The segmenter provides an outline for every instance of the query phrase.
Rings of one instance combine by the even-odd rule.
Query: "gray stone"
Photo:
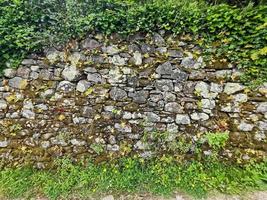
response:
[[[190,117],[186,114],[177,114],[176,117],[176,123],[179,124],[187,125],[190,124],[191,120],[190,122]]]
[[[156,114],[152,112],[148,112],[147,114],[146,112],[146,120],[148,123],[151,122],[160,122],[160,116],[159,116]]]
[[[6,68],[8,69],[3,70],[4,74],[4,76],[8,78],[12,78],[16,76],[16,70],[11,68]]]
[[[137,91],[134,93],[130,95],[129,93],[130,98],[131,97],[132,97],[134,102],[139,103],[146,103],[149,93],[148,91],[140,90],[142,91]]]
[[[75,66],[67,66],[62,72],[62,76],[65,80],[70,81],[75,81],[80,75],[80,73]]]
[[[53,73],[46,69],[42,69],[39,74],[39,79],[44,80],[51,80],[53,76]]]
[[[31,65],[36,64],[36,61],[33,59],[26,59],[22,60],[21,64],[24,65]]]
[[[85,80],[80,80],[82,81],[79,81],[76,87],[76,90],[82,93],[86,91],[87,91],[87,90],[91,85],[91,83]]]
[[[8,106],[6,101],[1,99],[0,100],[0,110],[5,110]]]
[[[79,140],[75,138],[73,139],[71,139],[70,142],[72,145],[77,146],[83,146],[87,143],[84,141]]]
[[[171,103],[167,103],[165,106],[165,109],[164,110],[168,112],[175,113],[182,113],[183,111],[183,107],[179,104],[175,102],[169,102]]]
[[[109,62],[117,66],[122,66],[126,65],[126,59],[121,57],[118,55],[114,55],[114,56],[109,58]]]
[[[211,83],[210,90],[211,92],[220,93],[223,91],[223,85],[222,85],[215,83]]]
[[[42,141],[41,143],[41,147],[45,149],[49,148],[51,145],[49,141]]]
[[[20,77],[15,77],[11,79],[10,78],[8,85],[9,83],[9,86],[14,88],[23,90],[26,89],[26,88],[28,84],[28,83],[27,79],[24,79]]]
[[[58,90],[66,92],[69,92],[74,91],[75,87],[76,86],[72,83],[68,81],[61,81],[58,86],[57,89]]]
[[[135,65],[141,65],[142,63],[142,54],[140,52],[136,51],[137,52],[134,52],[133,56],[133,60]]]
[[[173,67],[170,62],[166,62],[162,64],[157,67],[156,72],[161,75],[172,75],[173,71]]]
[[[215,101],[214,100],[206,99],[202,99],[201,102],[201,107],[203,108],[210,109],[214,109],[216,105],[215,106]]]
[[[131,133],[132,131],[132,129],[130,125],[124,124],[115,123],[114,128],[115,126],[115,130],[116,129],[120,132],[127,133]]]
[[[189,116],[191,116],[192,120],[201,121],[205,121],[209,119],[209,115],[205,113],[193,113]]]
[[[202,81],[200,82],[198,82],[195,87],[195,91],[196,95],[199,95],[205,98],[210,98],[211,95],[210,94],[209,89],[210,91],[210,86],[206,83]]]
[[[17,76],[25,79],[28,79],[31,71],[30,68],[26,67],[19,67],[17,70]]]
[[[95,113],[95,111],[92,107],[86,106],[84,108],[83,106],[82,112],[83,113],[81,113],[83,117],[92,118],[93,118],[93,117]]]
[[[119,53],[119,50],[117,46],[113,45],[109,46],[106,48],[106,53],[110,55],[114,55]]]
[[[110,151],[111,151],[115,152],[120,150],[120,149],[119,145],[116,144],[112,145],[108,144],[107,146],[107,150]]]
[[[189,76],[187,73],[181,70],[177,69],[175,69],[171,75],[171,78],[176,80],[178,82],[183,82],[187,80]]]
[[[120,101],[124,100],[127,96],[127,93],[123,90],[117,87],[113,87],[110,92],[110,95],[111,99],[115,100],[116,102],[116,100]]]
[[[28,119],[35,119],[35,113],[33,111],[29,110],[22,110],[22,116]]]
[[[91,73],[96,73],[97,71],[95,68],[91,67],[86,67],[88,68],[84,68],[84,71],[86,74]]]
[[[39,75],[40,74],[34,71],[30,73],[30,79],[34,80],[38,79]]]
[[[154,33],[153,35],[153,39],[154,43],[158,46],[162,46],[165,45],[165,41],[163,37],[159,34],[158,33]]]
[[[174,89],[174,87],[172,81],[167,79],[160,79],[162,80],[157,80],[156,83],[156,88],[161,91],[173,91]]]
[[[163,99],[167,102],[172,102],[176,100],[176,95],[170,92],[164,92],[163,95]]]
[[[233,94],[237,92],[239,92],[243,90],[244,88],[244,86],[238,83],[226,83],[224,89],[224,93],[229,94],[227,95]]]
[[[72,53],[68,58],[69,63],[70,62],[72,66],[80,66],[81,62],[85,61],[86,60],[84,55],[78,52],[76,52]]]
[[[146,144],[139,140],[134,146],[136,149],[142,150],[146,149]]]
[[[178,126],[174,123],[170,123],[172,124],[167,124],[167,132],[172,133],[177,133],[178,131]]]
[[[95,73],[93,74],[89,73],[87,76],[87,80],[93,82],[97,83],[101,83],[102,82],[102,78],[100,74],[99,73]]]
[[[114,197],[111,195],[109,195],[107,196],[101,199],[104,200],[114,200]]]
[[[8,146],[9,142],[5,140],[4,141],[0,141],[0,148],[4,148]]]
[[[242,93],[234,95],[234,101],[237,102],[243,103],[248,101],[248,97],[247,94],[243,94]]]
[[[254,125],[247,123],[243,121],[242,120],[238,126],[238,129],[241,131],[246,131],[244,132],[248,131],[252,131],[254,126]]]
[[[55,63],[60,59],[60,52],[54,49],[51,49],[47,52],[46,57],[50,63],[54,64]]]
[[[43,98],[50,98],[55,94],[55,90],[53,89],[48,89],[46,90],[39,95]]]
[[[182,51],[174,50],[169,50],[168,53],[169,56],[175,58],[182,58],[183,56],[183,52]]]
[[[87,49],[91,50],[99,47],[102,45],[97,41],[95,40],[90,38],[86,38],[82,43],[82,47],[83,49]]]
[[[192,57],[186,57],[182,59],[181,66],[182,66],[186,68],[193,68],[196,62],[195,61]]]
[[[262,114],[267,113],[267,102],[262,102],[261,104],[260,102],[257,108],[257,112],[264,113]]]
[[[264,132],[258,132],[254,135],[254,139],[258,141],[264,141],[266,138],[266,134],[265,136]]]
[[[266,131],[267,131],[267,121],[259,121],[259,130]]]
[[[157,102],[161,100],[163,99],[161,98],[163,98],[161,94],[151,94],[150,96],[150,100],[153,102]]]

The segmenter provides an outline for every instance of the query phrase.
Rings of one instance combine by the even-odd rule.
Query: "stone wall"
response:
[[[255,157],[261,158],[266,155],[267,147],[266,141],[267,131],[267,83],[251,91],[239,82],[241,72],[232,64],[223,59],[205,63],[201,55],[202,51],[189,37],[177,38],[173,36],[162,36],[158,34],[144,36],[140,34],[125,39],[115,36],[108,38],[98,34],[88,36],[84,41],[72,41],[63,48],[53,48],[47,49],[41,54],[31,56],[23,61],[18,69],[6,69],[0,84],[0,157],[5,164],[33,163],[39,167],[45,167],[55,158],[67,156],[78,159],[91,156],[100,161],[114,157],[120,157],[135,153],[147,158],[155,153],[167,152],[169,143],[161,142],[153,151],[143,139],[144,134],[148,136],[153,133],[164,133],[168,142],[174,141],[179,142],[180,138],[185,138],[191,146],[186,152],[173,151],[173,154],[190,155],[194,152],[194,143],[201,134],[210,131],[214,132],[229,131],[230,139],[222,154],[228,158],[235,157],[246,160]],[[204,154],[209,155],[209,150],[207,146]]]

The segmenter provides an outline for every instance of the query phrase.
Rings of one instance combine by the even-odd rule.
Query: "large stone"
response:
[[[170,62],[166,62],[162,64],[157,67],[156,72],[161,75],[171,75],[173,72],[173,67]]]
[[[23,90],[26,89],[27,85],[28,85],[28,81],[27,80],[20,77],[15,77],[11,79],[10,78],[8,85],[9,83],[9,86],[14,88]]]
[[[8,146],[9,142],[5,140],[4,141],[0,141],[0,148],[4,148]]]
[[[188,79],[189,75],[185,72],[181,70],[177,69],[175,69],[171,75],[171,78],[176,80],[178,82],[184,82]]]
[[[111,99],[115,100],[116,102],[116,100],[120,101],[124,100],[127,96],[127,94],[124,90],[117,87],[113,87],[110,92],[110,95]]]
[[[264,113],[262,114],[267,113],[267,102],[262,102],[261,104],[260,102],[257,108],[257,112]]]
[[[91,82],[100,83],[102,82],[102,78],[100,74],[98,73],[89,73],[87,76],[87,80]]]
[[[115,126],[115,130],[116,129],[120,132],[127,133],[131,133],[132,131],[132,129],[130,125],[124,124],[115,123],[114,128]]]
[[[193,58],[194,57],[186,57],[182,59],[181,66],[185,67],[186,68],[193,68],[196,62],[195,61]]]
[[[62,72],[62,76],[65,80],[70,81],[75,81],[80,75],[80,73],[75,66],[67,66]]]
[[[169,102],[171,103],[167,103],[165,106],[165,111],[173,113],[182,113],[183,111],[183,107],[179,104],[175,102]]]
[[[113,55],[115,56],[109,58],[109,62],[117,66],[124,66],[126,63],[126,59],[121,57],[122,56],[117,55]]]
[[[119,53],[119,50],[117,46],[113,45],[109,46],[106,48],[106,53],[110,55],[114,55]]]
[[[199,95],[205,98],[210,98],[210,88],[209,84],[206,83],[202,81],[200,82],[198,82],[195,87],[195,94],[198,95]]]
[[[163,37],[159,34],[158,33],[154,33],[153,35],[153,39],[154,43],[158,46],[162,46],[165,45],[165,41]]]
[[[174,50],[169,50],[168,53],[169,56],[175,58],[182,58],[183,56],[183,52],[182,51]]]
[[[174,123],[170,123],[172,124],[167,124],[167,132],[172,133],[177,133],[178,131],[178,126]]]
[[[42,69],[39,74],[39,79],[44,80],[51,80],[53,76],[53,73],[51,72],[47,69]]]
[[[16,76],[16,70],[12,68],[8,68],[3,71],[4,72],[4,76],[8,78],[12,78]]]
[[[187,114],[177,114],[176,117],[176,123],[179,124],[186,125],[190,124],[191,121],[189,115]]]
[[[149,94],[148,91],[140,90],[142,91],[137,91],[134,93],[128,96],[132,97],[134,102],[139,103],[146,103],[147,99]]]
[[[206,99],[202,99],[201,102],[201,107],[207,109],[214,109],[216,105],[215,106],[215,101],[214,100]]]
[[[241,131],[247,132],[248,131],[252,131],[254,126],[253,124],[250,124],[243,121],[242,120],[238,126],[238,129]]]
[[[146,112],[146,120],[148,123],[151,122],[160,122],[160,116],[152,112],[148,112],[147,114]]]
[[[102,45],[97,41],[95,40],[90,38],[86,38],[82,43],[82,47],[83,49],[87,49],[91,50],[99,47]]]
[[[17,70],[17,76],[25,79],[28,79],[31,71],[30,68],[26,67],[19,67]]]
[[[192,113],[191,116],[192,120],[200,121],[204,121],[209,119],[209,115],[208,115],[205,113]]]
[[[173,91],[174,89],[173,82],[171,80],[165,79],[160,79],[162,80],[157,80],[156,83],[156,88],[161,91]]]
[[[259,124],[259,130],[266,131],[267,131],[267,121],[260,121]]]
[[[28,119],[35,119],[35,113],[31,110],[22,110],[22,116]]]
[[[82,81],[79,81],[76,87],[76,90],[82,93],[86,91],[91,85],[91,83],[85,80],[80,80]]]
[[[141,65],[142,63],[142,54],[140,52],[136,51],[137,52],[134,52],[133,56],[133,60],[135,65]]]
[[[104,200],[114,200],[114,197],[111,195],[107,195],[109,196],[105,196],[104,198],[101,199]]]
[[[244,88],[244,86],[238,83],[226,83],[224,89],[224,93],[228,94],[228,95],[236,93],[242,91]]]
[[[7,108],[7,106],[8,106],[6,101],[1,99],[0,100],[0,110],[3,110]]]
[[[75,87],[76,86],[72,83],[68,81],[61,81],[58,86],[57,89],[58,90],[65,92],[69,92],[74,91]]]

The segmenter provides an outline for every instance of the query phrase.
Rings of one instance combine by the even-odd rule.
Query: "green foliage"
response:
[[[223,148],[226,144],[226,143],[229,138],[229,132],[217,132],[213,133],[209,132],[205,134],[205,138],[207,141],[209,145],[209,146],[215,150],[217,150]]]
[[[206,50],[206,56],[225,57],[234,62],[246,72],[242,79],[245,83],[258,84],[267,80],[267,62],[266,55],[267,31],[266,27],[267,21],[266,15],[267,11],[267,5],[252,6],[252,3],[243,8],[239,8],[222,4],[212,6],[202,2],[203,1],[187,0],[178,1],[172,0],[165,0],[163,4],[161,0],[86,0],[82,1],[76,0],[34,0],[29,1],[19,0],[0,0],[0,13],[1,17],[0,22],[0,66],[4,67],[11,66],[16,66],[23,57],[29,53],[43,46],[60,44],[65,42],[72,38],[80,38],[93,31],[108,34],[117,33],[126,35],[133,34],[137,32],[152,32],[162,30],[179,35],[186,34],[190,34],[198,38],[203,38],[197,42]]]
[[[16,169],[8,168],[0,170],[0,191],[2,196],[14,198],[23,197],[30,198],[42,194],[51,199],[56,199],[59,197],[65,198],[74,193],[89,195],[108,191],[121,192],[150,192],[156,194],[168,195],[179,189],[198,197],[204,197],[208,191],[217,190],[226,193],[238,193],[247,189],[261,189],[266,186],[267,162],[250,164],[243,166],[224,164],[217,162],[202,162],[178,163],[171,157],[164,156],[157,160],[144,160],[141,158],[116,160],[108,163],[95,164],[89,161],[85,162],[83,166],[78,164],[73,164],[69,159],[64,159],[57,163],[55,170],[46,171],[27,168],[20,168]]]

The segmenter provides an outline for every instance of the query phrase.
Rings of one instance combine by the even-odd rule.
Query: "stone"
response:
[[[138,66],[142,64],[142,54],[140,52],[136,51],[135,53],[134,51],[133,58],[134,64]]]
[[[148,123],[151,122],[160,122],[160,116],[159,116],[156,114],[152,112],[148,112],[147,114],[146,112],[146,120]]]
[[[119,123],[115,123],[114,128],[115,126],[115,130],[116,129],[120,132],[127,133],[131,133],[132,131],[132,129],[130,125],[120,123],[119,125]]]
[[[196,95],[199,95],[205,98],[210,98],[210,88],[209,84],[206,83],[202,81],[200,82],[198,82],[195,87],[195,91]]]
[[[186,125],[190,124],[191,120],[190,122],[190,118],[188,114],[177,114],[176,117],[176,123],[179,124]]]
[[[216,105],[215,106],[215,101],[214,100],[206,99],[201,99],[201,108],[212,109],[214,109]]]
[[[131,97],[132,97],[134,102],[139,103],[146,103],[149,93],[148,91],[140,90],[142,91],[137,91],[134,93],[128,96]]]
[[[209,119],[209,115],[205,113],[193,113],[190,115],[192,120],[201,121],[205,121]]]
[[[174,87],[172,81],[167,79],[160,79],[162,80],[157,80],[156,83],[156,88],[161,91],[173,91],[174,89]]]
[[[9,142],[5,140],[4,141],[0,141],[0,148],[4,148],[8,146]]]
[[[215,83],[211,83],[210,88],[210,90],[211,92],[220,93],[223,91],[223,85],[222,85]]]
[[[86,60],[84,55],[78,52],[75,52],[73,53],[68,56],[68,60],[71,64],[71,66],[80,66],[81,63]]]
[[[50,98],[55,94],[55,90],[53,89],[48,89],[46,90],[39,95],[43,98]]]
[[[8,68],[4,70],[3,69],[4,76],[8,78],[14,78],[16,75],[16,70],[12,68]]]
[[[86,74],[91,73],[97,73],[97,70],[93,67],[86,67],[88,68],[84,68],[84,71]]]
[[[178,131],[178,126],[174,123],[170,123],[172,124],[167,124],[167,132],[172,133],[177,133]]]
[[[28,79],[31,71],[30,68],[26,67],[19,67],[17,70],[17,76],[25,79]]]
[[[238,124],[238,129],[241,131],[246,131],[244,132],[251,131],[252,131],[254,126],[254,125],[244,122],[246,121],[241,121],[239,125]]]
[[[125,99],[126,97],[127,99],[127,93],[122,89],[117,87],[113,87],[110,91],[110,93],[109,91],[111,99],[115,100],[116,102],[116,100],[121,101]]]
[[[174,102],[176,99],[176,95],[171,92],[164,92],[163,95],[163,99],[167,102]]]
[[[196,62],[195,61],[193,58],[194,57],[186,57],[182,59],[181,66],[185,67],[186,68],[193,68]]]
[[[146,148],[146,144],[139,140],[134,146],[135,148],[141,150],[145,150]]]
[[[76,90],[82,93],[88,90],[88,89],[91,85],[91,83],[85,80],[80,80],[82,81],[79,81],[76,87]]]
[[[86,38],[82,43],[82,48],[85,49],[91,50],[94,49],[98,48],[102,45],[97,41],[95,40],[90,38]]]
[[[121,57],[122,56],[117,55],[113,55],[115,56],[109,58],[109,62],[117,66],[122,66],[126,65],[126,59]]]
[[[173,67],[170,62],[166,62],[160,65],[156,68],[156,72],[161,75],[171,75],[173,72]]]
[[[265,136],[264,132],[258,132],[254,135],[254,139],[258,141],[264,141],[266,138],[266,134]]]
[[[93,118],[94,114],[95,114],[95,110],[91,107],[90,106],[86,106],[82,108],[82,112],[81,113],[83,117],[92,118]]]
[[[72,83],[68,81],[62,81],[58,84],[57,89],[58,90],[65,92],[70,92],[75,90],[75,85]]]
[[[69,81],[73,81],[77,80],[77,79],[80,75],[80,73],[75,66],[66,66],[64,70],[62,72],[62,76],[65,80]]]
[[[170,102],[171,103],[167,103],[165,106],[164,110],[168,112],[175,113],[182,113],[183,111],[183,107],[179,104],[175,102]]]
[[[267,102],[262,102],[261,104],[260,102],[257,108],[257,112],[263,113],[263,114],[267,113]]]
[[[105,196],[104,198],[101,199],[104,200],[114,200],[114,197],[111,195],[107,195],[109,196]]]
[[[79,140],[75,138],[73,139],[71,139],[70,142],[72,145],[77,146],[83,146],[87,143],[84,141]]]
[[[36,64],[36,61],[33,59],[26,59],[22,60],[21,64],[24,65],[31,65]]]
[[[28,83],[27,79],[24,79],[20,77],[15,77],[11,79],[10,79],[8,83],[10,87],[13,87],[14,88],[23,90],[26,89],[26,88],[28,84]]]
[[[234,96],[234,101],[236,102],[243,103],[248,101],[248,97],[247,94],[240,93],[235,95]]]
[[[49,63],[53,64],[57,62],[60,58],[60,52],[54,49],[49,49],[46,55],[46,57],[49,62]]]
[[[92,73],[94,74],[89,73],[87,76],[87,80],[91,82],[97,83],[101,83],[102,82],[102,78],[100,74],[98,73]]]
[[[169,50],[168,53],[169,56],[173,58],[182,58],[183,56],[183,52],[182,51],[174,50]]]
[[[267,121],[259,121],[259,130],[263,131],[267,131]]]
[[[0,110],[5,110],[8,106],[6,101],[2,99],[0,99]]]
[[[158,33],[154,33],[153,35],[153,39],[154,43],[158,46],[164,46],[165,45],[165,41],[163,37],[159,34]]]
[[[106,48],[106,53],[110,55],[114,55],[119,53],[119,50],[117,46],[113,45],[109,46]]]
[[[31,110],[24,110],[23,108],[22,112],[22,116],[25,118],[30,119],[35,119],[35,113]]]
[[[42,69],[39,74],[39,79],[44,80],[51,80],[53,76],[53,73],[46,69]]]
[[[188,79],[189,75],[185,72],[181,70],[177,69],[175,69],[171,75],[171,78],[176,80],[178,82],[184,82]]]
[[[244,88],[244,86],[238,83],[226,83],[224,89],[224,91],[223,92],[229,95],[232,94],[242,91]]]

